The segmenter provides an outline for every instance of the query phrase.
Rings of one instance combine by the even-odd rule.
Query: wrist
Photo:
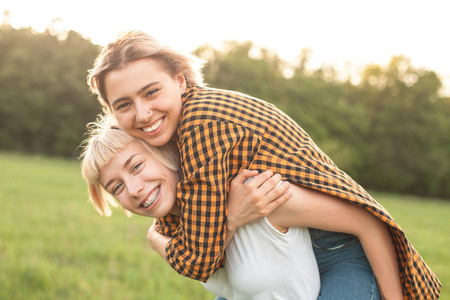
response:
[[[154,250],[157,245],[158,240],[161,234],[158,232],[154,226],[152,226],[149,230],[147,234],[147,239],[150,244],[150,245]]]
[[[228,233],[234,233],[239,226],[238,226],[234,220],[230,219],[228,220],[227,220],[226,224],[225,224],[227,232]]]
[[[157,236],[154,234],[148,234],[148,240],[150,245],[153,250],[157,250],[155,249],[157,244],[157,242],[156,244]]]

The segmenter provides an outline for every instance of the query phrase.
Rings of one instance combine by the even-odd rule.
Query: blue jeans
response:
[[[313,245],[313,249],[318,263],[321,280],[321,289],[318,300],[379,300],[381,299],[376,280],[359,240],[354,235],[324,231],[310,228],[310,233]],[[224,298],[218,297],[214,300],[227,300]]]
[[[318,263],[321,280],[321,289],[318,300],[349,300],[353,299],[358,300],[368,299],[373,300],[377,300],[381,299],[376,280],[359,240],[354,235],[324,231],[310,228],[310,232],[314,251]]]

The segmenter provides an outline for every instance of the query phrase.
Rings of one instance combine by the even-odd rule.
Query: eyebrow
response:
[[[127,160],[124,164],[123,167],[123,168],[127,168],[133,158],[137,155],[139,154],[137,152],[136,154],[132,154]],[[112,184],[113,183],[115,179],[114,178],[110,180],[106,183],[106,184],[104,188],[105,188],[106,191],[108,187],[108,186]]]
[[[159,83],[159,81],[157,81],[149,83],[140,89],[138,90],[136,94],[140,94],[141,93],[145,90],[154,85]],[[111,102],[111,106],[114,106],[116,103],[129,99],[129,97],[120,97],[122,98],[115,99],[115,100]]]

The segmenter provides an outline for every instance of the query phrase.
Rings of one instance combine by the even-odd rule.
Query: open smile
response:
[[[146,127],[142,127],[141,129],[145,132],[150,133],[156,131],[158,129],[159,129],[163,122],[164,118],[160,118],[160,119],[156,121],[153,125]]]
[[[145,208],[149,208],[151,206],[156,203],[157,200],[160,193],[160,185],[153,190],[152,191],[145,201],[140,205]]]

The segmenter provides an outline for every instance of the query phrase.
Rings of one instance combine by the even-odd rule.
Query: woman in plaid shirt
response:
[[[392,237],[399,265],[404,297],[408,299],[437,299],[442,285],[407,239],[405,234],[385,209],[372,198],[364,189],[338,168],[314,143],[298,124],[269,103],[235,92],[205,88],[195,59],[163,46],[146,34],[139,32],[132,32],[103,48],[88,79],[91,90],[98,94],[100,101],[109,113],[115,116],[119,125],[130,134],[154,146],[162,146],[172,141],[176,141],[180,154],[183,179],[178,185],[178,197],[183,200],[181,219],[167,217],[159,220],[157,228],[159,233],[172,237],[165,246],[166,259],[175,270],[185,276],[204,281],[223,264],[225,237],[233,228],[227,228],[227,207],[226,202],[230,181],[243,169],[273,170],[292,183],[340,198],[365,209],[386,224]],[[349,251],[346,245],[354,243],[351,236],[317,230],[310,230],[321,275],[322,293],[323,298],[336,296],[333,292],[340,286],[347,286],[343,293],[356,289],[360,285],[350,275],[362,271],[349,263],[340,263]],[[352,297],[341,296],[346,300]]]

